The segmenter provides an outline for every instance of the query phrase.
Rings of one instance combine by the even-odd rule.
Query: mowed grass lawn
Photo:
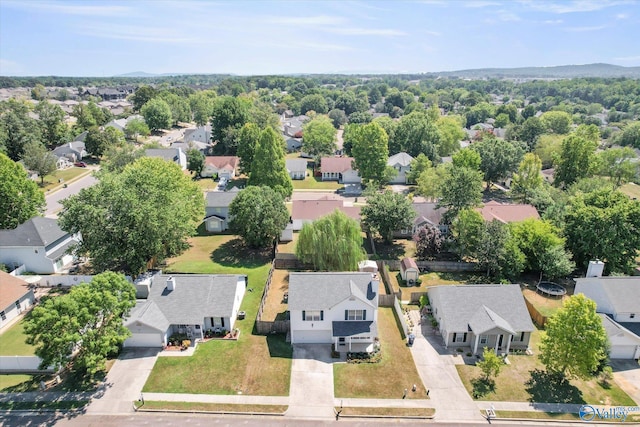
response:
[[[499,375],[495,380],[495,391],[487,393],[477,400],[498,401],[531,401],[543,403],[562,403],[634,406],[633,400],[612,381],[609,388],[603,388],[597,379],[586,380],[572,379],[569,383],[559,387],[544,372],[544,366],[538,359],[539,351],[540,331],[536,330],[532,335],[530,346],[534,352],[534,356],[520,355],[509,355],[510,365],[503,365]],[[459,374],[470,395],[473,396],[473,388],[472,381],[482,375],[479,367],[467,365],[456,365]],[[532,378],[535,380],[531,385],[526,385]]]
[[[67,169],[55,171],[53,174],[47,175],[44,178],[44,186],[42,187],[43,191],[47,191],[53,188],[68,182],[73,179],[78,177],[82,175],[88,174],[92,172],[90,169],[77,167],[72,167]],[[40,178],[36,181],[40,186]],[[63,183],[58,182],[62,178]]]
[[[257,312],[270,266],[269,254],[252,251],[244,247],[242,241],[235,236],[225,235],[197,236],[189,240],[192,248],[180,256],[169,260],[165,271],[174,273],[243,274],[248,275],[248,290],[245,294],[241,307],[246,313],[246,319],[236,321],[235,326],[241,330],[239,341],[226,341],[214,340],[199,344],[193,357],[159,357],[143,390],[149,392],[216,394],[235,394],[240,392],[251,395],[288,395],[290,377],[292,350],[283,335],[263,336],[252,334]]]
[[[538,293],[532,289],[524,289],[523,292],[524,297],[537,309],[540,314],[546,317],[550,317],[558,311],[561,308],[564,301],[570,297],[566,296],[562,298],[545,296]]]
[[[619,188],[620,191],[633,199],[634,198],[640,200],[640,185],[638,185],[634,183],[627,183]]]
[[[381,343],[382,361],[374,364],[360,364],[334,363],[334,393],[337,398],[366,398],[401,399],[405,388],[411,390],[413,384],[417,384],[417,391],[408,393],[406,398],[423,399],[427,398],[426,391],[417,371],[410,351],[401,337],[392,309],[380,307],[378,311],[378,330]]]
[[[34,356],[35,347],[26,343],[26,336],[24,332],[24,326],[21,320],[13,325],[7,330],[0,335],[0,356]]]
[[[313,171],[309,168],[307,171],[307,177],[303,180],[292,180],[294,190],[300,190],[309,189],[318,190],[322,189],[327,190],[336,190],[343,187],[344,185],[339,183],[336,181],[322,181],[321,177],[313,177]]]

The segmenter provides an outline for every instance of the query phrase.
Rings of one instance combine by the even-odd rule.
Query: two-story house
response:
[[[290,315],[291,344],[306,343],[317,343],[334,344],[336,351],[347,352],[373,352],[378,336],[377,326],[378,310],[378,292],[379,280],[377,274],[368,272],[291,272],[289,276],[288,302]]]
[[[235,186],[231,191],[211,191],[206,193],[205,198],[205,216],[204,220],[206,230],[210,232],[223,232],[229,228],[229,222],[230,218],[229,213],[229,207],[231,203],[239,193],[239,191]]]
[[[392,167],[398,174],[389,182],[392,184],[407,184],[407,173],[409,173],[411,168],[411,163],[414,159],[412,156],[404,152],[401,152],[389,157],[387,164],[387,166]]]

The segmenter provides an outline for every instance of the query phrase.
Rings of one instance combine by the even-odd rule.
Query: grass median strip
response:
[[[435,413],[435,409],[431,408],[395,408],[373,407],[336,407],[335,410],[340,412],[340,416],[390,416],[403,417],[401,416],[410,417],[432,417]]]
[[[251,413],[259,413],[282,414],[288,409],[288,405],[232,404],[209,403],[195,402],[152,401],[145,401],[142,406],[139,402],[135,402],[138,408],[144,410],[148,409],[157,410],[199,411]]]
[[[78,409],[85,406],[90,402],[86,401],[40,401],[36,402],[0,402],[0,410],[39,410],[43,409],[58,410],[63,410]]]

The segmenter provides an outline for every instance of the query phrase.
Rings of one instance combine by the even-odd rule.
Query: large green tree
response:
[[[460,149],[460,141],[464,139],[466,135],[461,122],[463,118],[459,116],[442,116],[436,120],[435,124],[440,134],[441,138],[438,147],[438,155],[442,157],[449,156]]]
[[[303,132],[302,151],[313,157],[318,165],[320,157],[327,155],[332,155],[335,151],[337,147],[336,142],[336,138],[337,132],[328,116],[318,116],[303,125]]]
[[[139,158],[144,157],[145,153],[144,149],[137,148],[132,144],[125,144],[120,146],[113,146],[108,148],[104,154],[101,163],[101,168],[98,174],[112,172],[119,173],[128,165],[135,162]]]
[[[268,127],[260,133],[260,139],[256,149],[248,182],[249,186],[267,186],[272,188],[279,193],[285,198],[290,197],[293,191],[293,184],[286,168],[284,146],[282,136],[270,127]]]
[[[483,173],[488,189],[493,182],[498,182],[503,180],[516,170],[521,160],[524,153],[519,143],[496,138],[486,138],[480,142],[473,144],[473,149],[479,153],[481,160],[480,169]]]
[[[519,165],[517,173],[513,174],[512,187],[512,191],[516,197],[526,203],[528,203],[533,193],[542,186],[544,181],[541,172],[542,163],[539,157],[533,153],[526,153]]]
[[[312,265],[314,270],[327,271],[357,271],[359,262],[366,259],[366,254],[362,246],[362,235],[360,226],[357,221],[346,216],[343,212],[338,210],[311,223],[304,224],[299,234],[296,249],[296,255],[301,261]]]
[[[238,194],[231,203],[229,210],[231,230],[241,236],[248,246],[257,248],[266,247],[274,243],[285,227],[289,219],[289,214],[281,194],[267,186],[249,186]]]
[[[124,129],[124,133],[127,138],[134,139],[137,143],[139,136],[148,136],[150,133],[150,129],[142,118],[135,118],[128,121]]]
[[[145,104],[149,101],[156,96],[156,90],[152,87],[147,85],[143,85],[136,89],[135,93],[131,96],[131,100],[135,111],[140,111]]]
[[[448,209],[447,216],[450,218],[454,218],[461,209],[478,206],[482,200],[482,173],[476,170],[465,167],[448,166],[447,173],[441,183],[441,197],[438,203],[438,207],[444,207]]]
[[[39,141],[32,141],[26,145],[23,157],[23,161],[27,169],[38,173],[41,180],[41,185],[44,185],[44,177],[56,171],[57,167],[56,168],[57,157],[51,152]]]
[[[172,112],[168,103],[162,99],[154,98],[144,104],[141,109],[141,113],[144,118],[146,123],[150,129],[155,131],[161,129],[166,129],[170,127],[172,123]]]
[[[371,181],[378,186],[386,184],[387,173],[386,173],[388,157],[388,137],[384,129],[374,122],[361,126],[355,129],[353,138],[352,155],[354,159],[355,166],[364,183]]]
[[[470,208],[466,208],[459,211],[457,215],[453,220],[450,228],[458,249],[459,257],[463,260],[467,257],[476,258],[485,225],[484,220],[481,214],[475,210]]]
[[[327,114],[328,110],[327,102],[323,96],[319,94],[312,94],[304,97],[300,100],[300,104],[301,112],[305,114],[310,111],[314,111],[318,114]]]
[[[111,272],[106,272],[93,277],[90,283],[83,283],[73,287],[68,294],[46,299],[35,307],[26,321],[24,327],[28,343],[36,346],[35,354],[41,358],[41,368],[52,366],[56,369],[66,367],[71,361],[73,370],[81,374],[88,374],[90,378],[100,371],[104,370],[107,356],[115,354],[131,332],[123,325],[123,318],[127,316],[136,303],[134,286],[122,275]]]
[[[541,115],[540,119],[545,129],[553,133],[558,134],[565,134],[569,133],[572,122],[571,115],[563,111],[548,111]]]
[[[204,215],[204,199],[198,186],[174,163],[158,158],[143,157],[128,165],[118,174],[102,173],[98,183],[63,201],[63,210],[59,218],[60,228],[73,233],[81,232],[82,238],[78,248],[80,254],[90,256],[95,271],[114,270],[136,275],[157,264],[168,257],[176,255],[188,248],[187,238],[194,234]]]
[[[125,141],[124,133],[118,129],[109,126],[103,129],[94,126],[88,130],[85,140],[85,144],[87,152],[97,157],[101,157],[109,148],[124,145]]]
[[[579,193],[570,200],[564,219],[565,223],[564,231],[567,241],[567,247],[573,254],[577,264],[585,267],[590,260],[599,259],[606,262],[607,271],[614,272],[630,273],[640,248],[640,201],[632,200],[625,195],[617,191],[608,189],[602,189],[587,193]]]
[[[519,276],[524,269],[525,261],[525,256],[519,249],[517,241],[512,234],[507,224],[502,223],[496,220],[486,223],[479,240],[478,244],[478,248],[476,256],[480,267],[486,271],[486,275],[494,280],[513,279]]]
[[[564,302],[563,307],[547,320],[540,344],[540,359],[549,372],[554,372],[571,377],[592,378],[607,356],[607,348],[608,338],[600,317],[596,312],[596,303],[581,294],[572,296]]]
[[[215,99],[211,121],[212,133],[212,139],[216,144],[214,149],[217,154],[235,155],[237,150],[237,135],[239,131],[246,123],[250,121],[250,114],[251,102],[246,99],[241,99],[229,96],[224,96]]]
[[[38,121],[41,129],[42,142],[49,148],[54,148],[63,142],[68,135],[68,127],[64,122],[65,114],[60,106],[46,102],[40,102],[35,109],[39,117]]]
[[[27,173],[23,166],[15,162],[3,153],[0,153],[0,213],[0,229],[12,229],[42,212],[45,205],[44,195],[35,182],[28,178]]]
[[[187,169],[191,172],[193,172],[195,177],[198,177],[202,171],[204,167],[205,157],[203,153],[196,148],[191,148],[186,152],[187,162]]]
[[[631,146],[636,148],[640,148],[640,121],[636,121],[626,125],[622,131],[616,134],[614,139],[616,143],[626,146]]]
[[[411,229],[416,214],[409,199],[402,194],[386,190],[382,192],[372,194],[367,196],[367,203],[361,210],[362,223],[371,231],[379,235],[385,242],[390,243],[393,238],[393,232],[405,229]]]
[[[254,123],[246,123],[240,130],[238,134],[238,139],[237,154],[240,159],[240,167],[243,173],[249,175],[251,171],[251,166],[253,162],[255,153],[260,139],[261,132],[259,127]]]
[[[26,105],[20,103],[11,99],[8,104],[8,110],[0,115],[0,147],[4,147],[5,152],[12,160],[17,161],[21,160],[23,155],[25,146],[31,141],[41,141],[40,130],[36,121],[27,115],[29,111]]]
[[[417,157],[421,153],[425,154],[432,162],[438,159],[437,148],[440,144],[441,140],[441,136],[439,131],[434,122],[428,117],[426,113],[418,112],[414,112],[405,116],[400,120],[396,129],[394,137],[390,144],[389,149],[389,154],[395,154],[399,152],[406,152],[413,157]]]
[[[596,155],[597,143],[575,135],[570,135],[562,141],[560,152],[556,162],[556,169],[555,173],[554,184],[568,186],[580,179],[590,176],[596,168]]]
[[[640,174],[640,164],[634,150],[629,147],[620,147],[616,148],[609,148],[597,154],[599,173],[601,175],[610,177],[616,187],[632,180]]]

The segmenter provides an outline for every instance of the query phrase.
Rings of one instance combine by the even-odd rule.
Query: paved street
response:
[[[68,184],[67,188],[62,188],[45,196],[46,204],[45,216],[50,217],[56,217],[58,211],[62,209],[60,201],[72,195],[79,193],[84,188],[90,187],[98,181],[91,173],[81,178]]]

